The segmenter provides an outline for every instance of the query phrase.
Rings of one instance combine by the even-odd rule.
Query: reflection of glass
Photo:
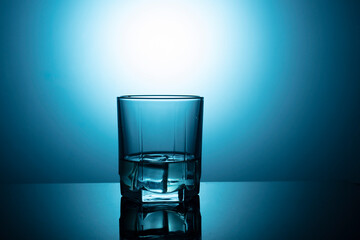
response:
[[[188,200],[199,193],[201,169],[202,126],[203,108],[203,98],[198,96],[160,95],[135,95],[118,97],[119,158],[119,170],[122,196],[141,202],[148,202],[181,201]]]
[[[199,199],[198,195],[188,202],[172,203],[141,203],[133,201],[123,197],[121,199],[121,216],[119,221],[120,223],[120,239],[124,240],[129,239],[180,239],[197,240],[201,239],[201,220]]]

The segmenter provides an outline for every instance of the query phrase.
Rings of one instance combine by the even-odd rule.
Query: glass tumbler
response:
[[[118,113],[119,149],[119,167],[121,194],[124,196],[139,202],[164,202],[171,201],[179,202],[191,199],[199,193],[201,169],[202,129],[203,115],[203,97],[187,95],[128,95],[117,98]]]

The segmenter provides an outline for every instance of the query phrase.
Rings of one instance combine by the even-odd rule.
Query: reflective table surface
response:
[[[142,205],[120,197],[119,183],[68,184],[23,184],[1,185],[0,214],[1,224],[0,239],[360,239],[360,185],[336,182],[203,182],[200,188],[200,196],[192,201],[184,204]]]

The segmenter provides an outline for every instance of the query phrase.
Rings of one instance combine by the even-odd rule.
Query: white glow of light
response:
[[[99,115],[99,117],[113,119],[113,102],[116,96],[127,94],[193,94],[205,96],[209,105],[220,107],[224,111],[233,111],[230,104],[222,104],[231,94],[244,98],[250,93],[250,87],[255,86],[262,51],[261,44],[263,40],[257,18],[247,4],[234,2],[176,0],[128,1],[109,0],[101,3],[96,1],[79,2],[77,7],[71,6],[71,11],[66,15],[68,20],[63,37],[66,44],[65,59],[73,80],[72,92],[89,107],[89,111],[98,112],[106,112],[110,116]],[[209,113],[214,121],[220,118],[214,107]],[[219,94],[226,98],[218,98]]]
[[[107,67],[111,67],[110,71],[116,71],[129,81],[142,81],[141,85],[149,87],[156,85],[161,86],[165,89],[167,85],[172,84],[172,86],[188,84],[194,81],[201,73],[208,72],[219,59],[216,55],[219,48],[217,46],[218,39],[221,35],[216,27],[211,21],[211,14],[199,10],[196,5],[186,4],[179,2],[172,2],[162,1],[157,3],[151,2],[143,2],[135,4],[130,4],[106,19],[106,28],[102,31],[100,39],[104,42],[104,46],[101,50],[106,61]]]
[[[203,62],[202,57],[205,57],[206,33],[204,33],[204,29],[195,18],[184,13],[175,12],[170,9],[164,9],[158,8],[154,11],[148,11],[134,15],[129,20],[126,27],[123,31],[124,38],[121,42],[123,56],[128,60],[129,70],[158,78],[163,77],[167,78],[188,72],[193,71],[192,68]]]

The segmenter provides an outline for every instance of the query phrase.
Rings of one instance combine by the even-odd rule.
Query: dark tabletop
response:
[[[139,227],[139,223],[135,226],[131,221],[137,222],[132,217],[144,216],[140,225],[150,224],[157,225],[156,218],[149,218],[159,215],[163,225],[166,217],[166,221],[175,221],[182,228],[182,218],[187,221],[185,229],[189,228],[196,232],[189,235],[182,235],[168,239],[350,239],[360,239],[360,186],[355,184],[335,182],[206,182],[201,184],[200,191],[200,201],[188,205],[172,207],[168,214],[155,215],[159,208],[144,207],[121,200],[119,184],[113,183],[71,184],[25,184],[1,185],[1,205],[0,210],[1,226],[0,239],[119,239],[121,234],[123,239],[129,239],[123,236],[136,236],[136,232],[131,235],[127,235],[128,227]],[[198,228],[189,226],[189,222],[193,224],[200,224]],[[151,232],[152,238],[156,238],[157,232]],[[138,236],[144,236],[142,232]]]

